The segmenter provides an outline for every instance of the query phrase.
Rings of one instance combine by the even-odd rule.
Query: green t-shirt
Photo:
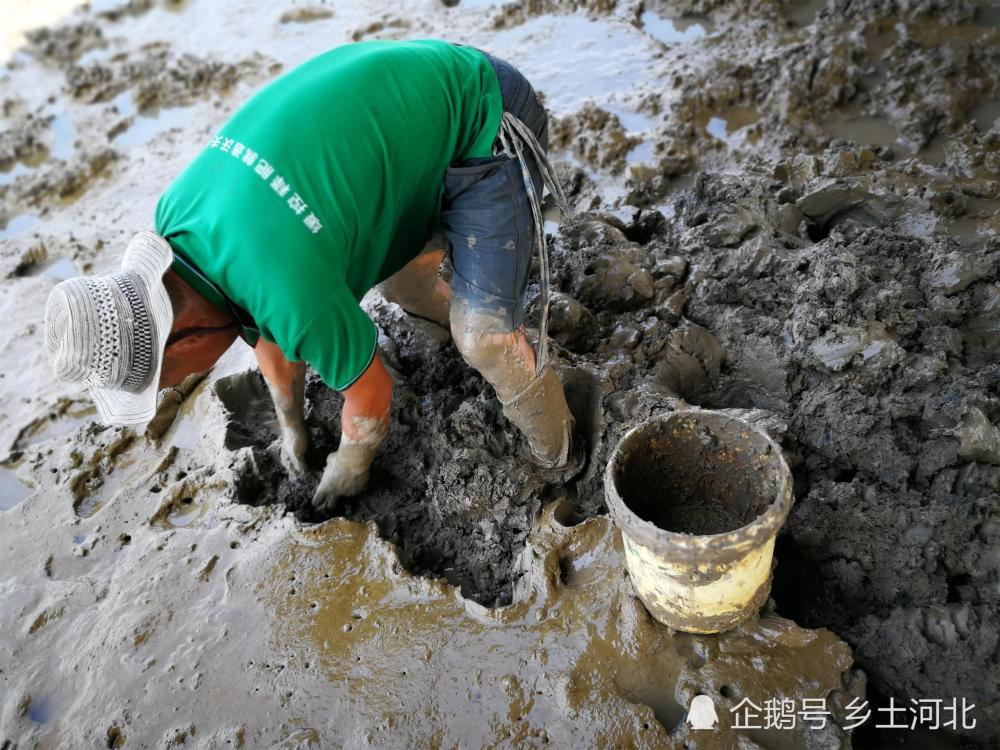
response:
[[[478,50],[438,41],[371,41],[338,47],[311,60],[269,84],[244,104],[158,201],[155,229],[254,318],[264,338],[277,344],[288,359],[308,361],[330,387],[342,390],[351,385],[371,363],[377,337],[375,327],[358,305],[362,295],[418,254],[438,222],[444,173],[451,162],[489,155],[503,114],[499,84],[489,60]]]

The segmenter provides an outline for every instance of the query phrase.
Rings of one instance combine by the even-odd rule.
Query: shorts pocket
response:
[[[468,283],[489,294],[502,299],[520,301],[525,291],[532,250],[532,229],[530,209],[518,160],[507,157],[499,157],[482,164],[456,167],[447,171],[441,225],[449,240],[453,270]]]

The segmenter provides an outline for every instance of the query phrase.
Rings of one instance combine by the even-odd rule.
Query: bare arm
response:
[[[304,397],[305,363],[288,361],[277,345],[260,339],[254,347],[259,366],[271,393],[282,435],[282,463],[289,472],[295,474],[304,474],[306,470],[305,455],[308,448],[308,435],[304,419]]]

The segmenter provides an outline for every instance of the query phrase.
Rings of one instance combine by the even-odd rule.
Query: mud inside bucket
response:
[[[699,419],[677,419],[651,424],[648,430],[636,434],[622,449],[619,467],[616,473],[616,486],[623,502],[640,518],[665,531],[699,535],[719,534],[745,526],[764,513],[777,496],[782,480],[782,473],[761,465],[761,456],[768,453],[767,441],[753,441],[760,433],[747,431],[745,423],[727,419],[714,423],[703,416]]]
[[[770,588],[774,540],[791,507],[790,473],[778,446],[767,435],[745,421],[725,413],[706,410],[684,410],[663,415],[634,428],[622,440],[609,463],[605,477],[606,494],[613,518],[622,530],[628,568],[637,591],[650,613],[666,625],[693,632],[715,632],[732,627],[753,615],[765,601]]]

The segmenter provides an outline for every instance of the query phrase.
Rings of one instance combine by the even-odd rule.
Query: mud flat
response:
[[[252,11],[235,2],[133,2],[82,8],[51,30],[34,33],[0,73],[0,305],[7,331],[0,353],[0,741],[25,746],[361,746],[881,747],[912,742],[913,733],[843,729],[850,700],[965,699],[974,706],[974,730],[929,732],[927,742],[994,746],[1000,737],[1000,428],[1000,103],[998,15],[989,3],[882,0],[867,2],[439,2],[282,4]],[[578,214],[561,222],[551,214],[554,351],[589,459],[581,478],[561,487],[533,467],[486,385],[465,367],[444,331],[372,296],[366,301],[396,383],[393,430],[365,494],[342,504],[335,519],[318,518],[307,506],[316,478],[292,482],[279,468],[273,410],[245,352],[234,351],[213,373],[174,392],[148,435],[99,427],[83,396],[50,379],[39,338],[43,298],[60,277],[112,267],[131,232],[148,227],[158,194],[246,95],[281,71],[334,44],[360,39],[430,37],[475,44],[517,63],[538,86],[553,116],[554,161]],[[607,518],[601,477],[610,449],[629,428],[656,413],[689,406],[732,410],[778,439],[794,475],[796,501],[778,545],[773,595],[760,619],[723,637],[675,635],[650,620],[624,575],[620,539]],[[823,729],[731,734],[731,707],[778,697],[826,700],[832,715]],[[339,398],[311,375],[306,389],[314,469],[338,440]],[[717,733],[690,730],[683,717],[695,694],[712,696],[723,726]]]

